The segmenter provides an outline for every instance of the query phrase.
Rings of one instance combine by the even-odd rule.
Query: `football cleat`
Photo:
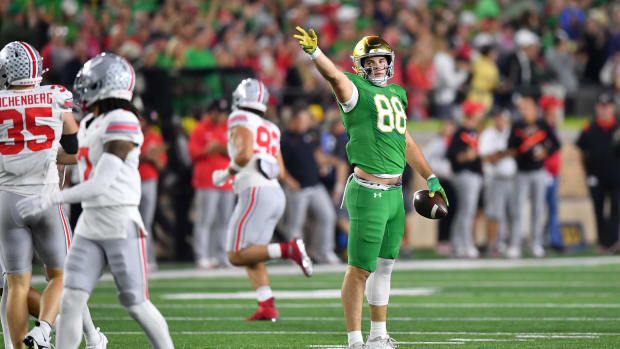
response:
[[[365,349],[369,348],[368,345],[367,345],[362,342],[357,342],[359,343],[355,343],[348,346],[349,349]]]
[[[368,349],[389,349],[396,348],[396,341],[388,335],[384,337],[381,337],[369,338],[366,344]]]
[[[103,334],[98,326],[96,330],[99,336],[99,342],[94,344],[87,343],[85,347],[87,349],[105,349],[107,348],[108,340],[104,333]]]
[[[509,259],[517,259],[521,257],[521,252],[519,248],[515,247],[509,247],[506,251],[506,257]]]
[[[277,310],[274,305],[274,298],[272,297],[263,302],[259,302],[259,308],[255,314],[245,320],[249,321],[266,320],[275,321],[279,319],[279,314]]]
[[[299,239],[295,239],[288,242],[287,258],[292,260],[299,265],[305,275],[309,278],[312,274],[312,262],[306,251],[305,246],[303,240]]]
[[[46,336],[43,330],[40,326],[40,323],[37,321],[32,329],[26,336],[23,341],[27,348],[32,349],[48,349],[52,348],[50,336]]]
[[[541,246],[534,246],[532,249],[532,255],[536,258],[541,258],[545,257],[545,251],[543,247]]]

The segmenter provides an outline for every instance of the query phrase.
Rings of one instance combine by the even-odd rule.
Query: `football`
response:
[[[424,217],[431,219],[439,219],[445,217],[448,213],[447,205],[441,195],[442,194],[437,193],[432,197],[429,196],[429,190],[419,190],[414,193],[413,203],[416,211]]]

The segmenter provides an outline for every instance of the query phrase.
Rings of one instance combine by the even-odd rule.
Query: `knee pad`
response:
[[[367,300],[370,305],[380,306],[387,305],[389,300],[390,286],[391,275],[395,261],[394,259],[377,258],[377,269],[369,277],[366,284],[366,294]]]

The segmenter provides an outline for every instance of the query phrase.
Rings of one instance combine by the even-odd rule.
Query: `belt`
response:
[[[340,208],[344,208],[344,204],[346,195],[347,188],[351,180],[354,179],[358,184],[362,186],[370,189],[381,190],[388,190],[396,188],[402,188],[402,181],[395,184],[385,184],[373,182],[362,178],[353,172],[348,178],[346,183]]]

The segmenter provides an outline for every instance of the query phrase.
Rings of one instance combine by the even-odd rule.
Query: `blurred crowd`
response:
[[[444,145],[444,161],[453,137],[449,129],[475,130],[478,126],[471,115],[488,115],[496,122],[498,115],[508,115],[504,129],[509,130],[513,114],[522,119],[524,106],[518,102],[533,97],[535,114],[559,105],[559,120],[566,114],[591,114],[601,90],[607,90],[610,103],[620,107],[620,5],[613,1],[587,0],[511,1],[505,0],[380,0],[376,1],[284,0],[272,1],[250,0],[134,0],[0,0],[0,45],[19,39],[33,44],[44,57],[45,81],[71,86],[78,69],[86,60],[105,50],[127,57],[138,71],[137,96],[173,88],[165,84],[148,84],[150,74],[157,69],[173,76],[178,70],[240,68],[249,70],[268,87],[272,95],[269,114],[283,129],[282,150],[291,178],[284,178],[288,202],[286,218],[277,229],[281,239],[304,235],[309,242],[311,256],[319,262],[336,263],[345,245],[348,226],[346,212],[338,208],[349,167],[346,163],[346,135],[329,88],[292,38],[295,25],[316,29],[321,49],[345,71],[352,71],[350,57],[353,46],[363,35],[380,34],[396,52],[394,82],[405,87],[409,100],[407,112],[412,121],[434,117],[444,120],[446,133],[434,145]],[[178,259],[194,259],[199,266],[208,268],[224,264],[221,239],[231,198],[209,184],[210,172],[225,161],[221,123],[229,109],[226,92],[210,86],[218,95],[205,96],[204,108],[190,111],[182,109],[159,110],[146,99],[141,106],[145,114],[144,131],[153,133],[144,147],[143,191],[151,196],[141,208],[161,231],[174,232],[172,237],[156,233],[162,246],[175,246],[159,253]],[[473,132],[460,149],[452,149],[452,165],[432,164],[454,186],[455,197],[460,188],[486,187],[487,172],[498,160],[463,167],[455,162],[461,149],[470,152],[464,158],[489,157],[502,149],[491,147],[487,154]],[[456,219],[465,235],[452,238],[453,254],[475,257],[468,232],[474,203],[462,205],[453,199],[454,206],[469,208]],[[491,238],[501,242],[506,229],[501,211],[490,212],[497,224],[491,226]],[[440,241],[450,241],[451,222],[441,222]],[[484,176],[485,181],[456,175],[462,169]],[[409,215],[404,245],[412,230]],[[411,188],[411,172],[407,172],[403,181]],[[522,186],[538,182],[522,179]],[[542,218],[534,217],[539,227]],[[207,79],[206,84],[219,84]]]
[[[311,68],[291,37],[295,26],[315,28],[319,34],[319,46],[344,69],[349,70],[351,66],[350,56],[353,45],[364,35],[381,34],[397,52],[394,82],[406,86],[410,101],[407,113],[414,118],[447,117],[455,113],[453,106],[466,98],[475,98],[490,107],[495,96],[500,103],[507,103],[514,92],[551,85],[558,86],[562,97],[568,99],[567,108],[570,114],[576,107],[573,101],[579,88],[586,86],[614,86],[620,91],[620,4],[603,0],[566,0],[532,1],[482,0],[463,1],[445,0],[417,1],[413,0],[347,1],[309,0],[300,1],[220,0],[203,1],[185,0],[108,0],[88,1],[66,0],[1,0],[0,44],[15,40],[28,41],[41,50],[49,81],[71,85],[72,77],[82,62],[102,51],[113,51],[131,59],[136,67],[184,68],[243,67],[252,69],[274,94],[274,106],[300,97],[324,105],[331,103],[330,90]]]

